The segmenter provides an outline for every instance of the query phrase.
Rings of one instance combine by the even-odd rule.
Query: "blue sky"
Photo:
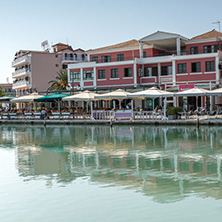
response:
[[[35,0],[8,0],[0,3],[0,25],[1,29],[0,36],[0,51],[1,49],[0,60],[1,69],[0,72],[0,83],[6,82],[8,76],[12,82],[11,76],[13,71],[11,67],[11,61],[13,60],[15,52],[21,49],[41,50],[41,41],[47,40],[53,44],[60,42],[67,43],[67,42],[75,48],[89,49],[94,48],[101,47],[133,39],[139,39],[158,30],[169,32],[177,33],[189,38],[214,29],[218,30],[218,26],[211,23],[220,20],[222,24],[222,15],[221,11],[222,5],[222,1],[216,0],[209,1],[191,0],[184,1],[172,0],[165,1],[161,0],[156,1],[144,0],[78,0]]]

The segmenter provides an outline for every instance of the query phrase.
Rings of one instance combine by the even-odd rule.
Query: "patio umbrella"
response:
[[[213,96],[222,96],[222,88],[217,88],[219,89],[216,89],[212,91],[208,91],[206,94],[206,95]]]
[[[62,98],[63,101],[84,101],[88,102],[92,100],[95,100],[95,96],[99,95],[98,94],[88,91],[84,91],[84,92],[69,96]]]
[[[38,98],[33,101],[38,102],[57,102],[58,104],[58,109],[60,113],[60,103],[63,97],[67,97],[67,94],[56,93],[54,94],[49,95],[39,98]]]
[[[11,103],[23,103],[32,102],[33,104],[34,109],[35,107],[34,99],[35,101],[35,99],[43,97],[44,96],[37,94],[39,93],[31,93],[31,94],[15,98],[10,100]]]
[[[44,96],[37,94],[39,93],[33,93],[28,95],[27,95],[11,99],[10,102],[15,103],[20,103],[29,102],[33,102],[35,99],[43,97]]]
[[[127,96],[130,98],[152,98],[153,102],[153,111],[154,109],[154,100],[157,98],[163,97],[172,97],[173,95],[173,93],[158,89],[157,87],[152,87],[147,90],[140,91],[135,93],[133,93]],[[166,98],[165,98],[164,105],[164,116],[163,120],[164,120],[168,119],[166,117]]]
[[[174,93],[174,96],[179,97],[189,97],[196,96],[196,104],[198,104],[198,96],[206,96],[207,93],[211,91],[209,91],[201,88],[195,87],[193,88],[191,88],[180,92]]]
[[[106,93],[95,96],[95,99],[99,99],[108,100],[116,99],[120,101],[121,100],[126,99],[128,95],[132,94],[121,89],[119,89],[108,93]],[[114,109],[115,107],[115,102],[114,104]],[[121,108],[121,105],[118,107]]]
[[[174,96],[180,97],[184,97],[197,96],[204,96],[209,92],[211,91],[209,91],[201,88],[195,87],[193,88],[191,88],[180,92],[174,93]]]
[[[90,117],[93,117],[93,107],[92,100],[95,100],[95,96],[99,95],[97,94],[89,91],[85,91],[83,92],[78,94],[65,97],[61,100],[66,101],[86,101],[87,103],[91,102],[91,114],[92,116]],[[88,110],[88,103],[87,105],[87,112]]]
[[[0,103],[8,103],[12,101],[10,100],[17,98],[15,97],[10,97],[6,96],[4,97],[0,97]]]
[[[146,90],[141,91],[133,93],[132,93],[126,97],[133,98],[152,98],[154,102],[154,100],[155,98],[164,97],[172,97],[173,95],[173,93],[158,89],[157,87],[152,87]],[[153,104],[153,110],[154,108],[154,103]]]

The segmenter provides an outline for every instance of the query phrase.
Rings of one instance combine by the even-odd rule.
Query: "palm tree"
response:
[[[57,80],[52,80],[47,83],[50,84],[52,85],[47,89],[50,90],[66,90],[66,88],[68,85],[68,74],[67,70],[63,71],[61,69],[58,73],[57,71],[57,76],[54,78]]]
[[[0,84],[0,97],[2,97],[6,96],[5,92],[5,88],[4,90]]]

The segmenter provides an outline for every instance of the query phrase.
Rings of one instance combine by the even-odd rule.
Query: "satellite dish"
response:
[[[50,47],[48,41],[49,40],[46,40],[41,43],[41,47],[42,47],[44,51],[48,51],[49,52],[50,51]]]

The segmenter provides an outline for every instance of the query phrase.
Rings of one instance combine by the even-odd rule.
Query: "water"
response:
[[[198,130],[194,127],[120,126],[110,128],[106,126],[49,126],[45,127],[39,126],[24,126],[0,126],[0,222],[19,221],[25,222],[54,221],[88,221],[92,222],[145,221],[202,221],[221,221],[222,215],[222,186],[221,179],[222,141],[222,127],[202,127]]]

